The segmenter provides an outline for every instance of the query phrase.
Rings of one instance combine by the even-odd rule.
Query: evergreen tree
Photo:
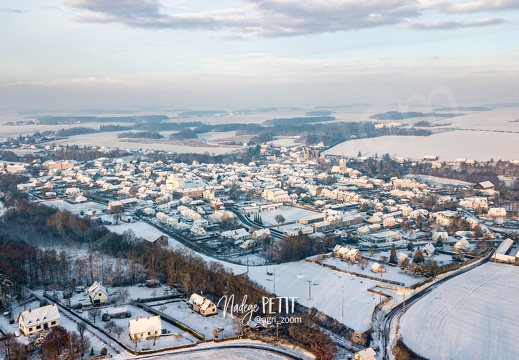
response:
[[[392,244],[390,254],[389,263],[392,264],[397,264],[398,260],[397,257],[395,244]]]

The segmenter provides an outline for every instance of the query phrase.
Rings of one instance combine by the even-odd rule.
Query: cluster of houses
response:
[[[86,162],[66,161],[50,161],[4,166],[4,171],[14,171],[30,175],[29,182],[17,185],[20,190],[34,192],[45,198],[61,198],[73,203],[86,202],[92,194],[107,201],[109,213],[115,214],[117,221],[134,222],[136,212],[155,221],[162,226],[198,238],[219,236],[244,250],[256,247],[260,240],[271,235],[266,226],[255,229],[238,229],[220,232],[220,225],[237,220],[232,208],[239,203],[239,198],[251,198],[259,200],[257,204],[241,206],[240,210],[249,217],[267,211],[277,211],[283,206],[300,206],[314,211],[313,215],[303,216],[290,226],[284,226],[282,231],[286,237],[307,234],[321,234],[338,230],[333,234],[345,237],[351,232],[363,241],[376,245],[382,245],[401,240],[411,240],[428,235],[415,231],[403,231],[402,224],[407,220],[415,221],[422,220],[431,221],[444,228],[461,216],[471,224],[471,232],[480,226],[484,237],[491,232],[474,218],[452,210],[431,212],[419,207],[413,207],[410,200],[431,195],[435,189],[413,178],[392,178],[388,181],[364,176],[357,170],[347,167],[347,159],[338,159],[338,163],[325,172],[319,165],[337,160],[327,156],[315,156],[314,152],[300,147],[280,148],[281,157],[272,162],[273,151],[270,145],[261,145],[261,153],[265,155],[265,163],[202,164],[195,162],[191,164],[158,161],[152,162],[133,160],[102,158]],[[506,209],[492,206],[487,197],[496,191],[488,180],[473,187],[479,191],[478,195],[459,198],[449,195],[438,194],[438,203],[456,202],[460,209],[482,212],[485,219],[498,220],[506,217]],[[99,212],[88,210],[83,216],[100,220]],[[358,210],[367,204],[370,211],[366,214]],[[450,235],[471,237],[470,233]],[[371,197],[369,191],[383,196]],[[289,188],[298,190],[288,192]]]

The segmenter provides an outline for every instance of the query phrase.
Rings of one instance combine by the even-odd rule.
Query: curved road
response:
[[[272,353],[283,356],[288,359],[301,360],[306,359],[293,354],[280,348],[273,348],[268,345],[256,344],[245,343],[243,344],[223,344],[220,346],[215,346],[203,348],[192,348],[181,351],[177,351],[169,353],[150,355],[137,357],[140,359],[153,359],[165,357],[169,356],[174,357],[179,356],[180,359],[184,354],[204,353],[202,352],[215,351],[229,349],[254,349]]]

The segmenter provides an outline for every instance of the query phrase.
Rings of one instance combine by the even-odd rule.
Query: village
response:
[[[382,178],[369,177],[347,165],[365,160],[321,154],[318,149],[299,145],[277,147],[263,143],[258,160],[244,164],[177,163],[165,160],[152,161],[142,151],[119,158],[101,157],[91,161],[53,160],[22,162],[0,162],[0,173],[26,180],[16,184],[17,190],[35,203],[69,212],[133,241],[142,241],[158,247],[191,249],[208,261],[217,261],[232,269],[236,275],[244,274],[276,295],[297,297],[300,306],[312,308],[352,330],[343,352],[361,360],[373,359],[382,346],[372,334],[377,331],[376,313],[403,302],[436,278],[478,261],[493,252],[493,262],[516,263],[519,256],[516,240],[506,237],[519,229],[515,204],[503,204],[493,182],[485,181],[475,184],[437,179],[425,181],[413,176]],[[241,338],[245,331],[271,331],[273,325],[226,316],[216,298],[195,292],[186,292],[179,284],[161,283],[160,274],[137,273],[138,286],[112,287],[107,273],[99,272],[94,282],[78,281],[73,288],[35,289],[24,303],[13,306],[0,321],[1,332],[17,334],[33,350],[38,348],[49,331],[59,325],[71,331],[84,327],[90,335],[88,342],[81,336],[82,352],[105,356],[148,354],[196,346],[201,342]],[[3,193],[0,202],[0,212],[9,211],[8,194]],[[414,161],[443,166],[435,156]],[[462,158],[450,166],[466,162]]]

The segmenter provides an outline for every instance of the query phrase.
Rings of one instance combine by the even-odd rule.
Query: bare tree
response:
[[[95,324],[96,322],[96,320],[99,316],[101,312],[99,309],[92,309],[88,311],[88,315],[89,319],[91,319]]]
[[[104,326],[105,329],[111,333],[117,325],[114,321],[111,320],[107,322]]]
[[[113,331],[118,337],[119,340],[121,334],[124,332],[124,328],[120,326],[119,327],[118,325],[113,328]]]
[[[140,343],[142,339],[140,337],[136,336],[134,336],[131,340],[134,345],[134,351],[137,351],[138,344]]]
[[[121,287],[116,290],[116,299],[123,304],[125,304],[130,295],[128,288],[124,287]]]

